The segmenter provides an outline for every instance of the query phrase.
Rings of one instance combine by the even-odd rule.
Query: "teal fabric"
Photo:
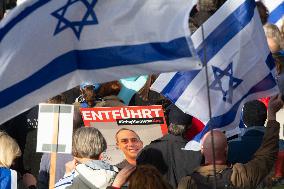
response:
[[[121,85],[121,89],[118,95],[118,99],[119,97],[124,103],[124,104],[128,105],[133,95],[138,91],[144,86],[146,82],[148,77],[147,75],[142,75],[144,76],[134,77],[133,77],[121,79],[119,81]]]

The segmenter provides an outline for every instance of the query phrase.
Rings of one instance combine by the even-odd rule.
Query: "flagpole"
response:
[[[206,76],[206,82],[207,96],[208,100],[209,118],[210,121],[212,117],[211,104],[210,96],[209,83],[208,68],[207,64],[206,43],[204,43],[204,47],[203,66],[205,68]],[[213,189],[215,189],[217,188],[216,175],[216,167],[215,158],[216,160],[215,154],[214,141],[213,128],[212,124],[209,124],[209,127],[211,136],[211,140],[213,156],[213,162],[214,176]],[[202,33],[202,41],[203,43],[205,39],[204,32],[204,28],[202,23],[201,27]]]
[[[50,159],[50,166],[49,183],[49,189],[54,189],[54,187],[56,183],[56,168],[57,164],[56,159],[57,161],[58,145],[59,139],[59,135],[60,111],[60,104],[58,104],[58,108],[57,110],[53,110],[54,114],[54,118],[53,133],[51,148]],[[53,107],[57,107],[57,105],[53,105]],[[55,146],[55,149],[52,147]]]

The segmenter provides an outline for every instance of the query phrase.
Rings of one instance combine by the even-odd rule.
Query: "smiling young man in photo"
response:
[[[124,160],[116,165],[119,169],[121,169],[130,164],[132,165],[136,165],[136,159],[139,153],[143,147],[143,142],[141,141],[139,136],[132,130],[124,128],[122,128],[117,132],[115,136],[116,138],[116,144],[119,149],[123,152],[125,156],[125,160]]]

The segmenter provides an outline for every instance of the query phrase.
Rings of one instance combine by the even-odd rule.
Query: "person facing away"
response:
[[[125,160],[124,160],[116,165],[119,169],[123,169],[126,165],[136,165],[136,159],[139,153],[143,147],[143,143],[140,139],[140,138],[136,132],[132,130],[124,128],[123,128],[119,130],[118,131],[115,136],[116,140],[116,144],[119,149],[123,152],[125,156]]]
[[[265,129],[264,125],[267,118],[267,108],[263,102],[256,100],[246,102],[243,108],[243,121],[246,127],[244,131],[242,136],[236,139],[232,140],[228,143],[228,163],[246,163],[253,158],[253,155],[261,145]]]
[[[176,187],[181,178],[187,175],[192,173],[194,169],[200,165],[201,161],[201,156],[200,152],[182,150],[188,141],[185,139],[184,135],[187,129],[191,127],[191,123],[192,117],[184,113],[178,108],[173,104],[169,106],[169,133],[166,135],[158,139],[153,141],[142,150],[137,159],[137,165],[148,164],[152,165],[157,168],[166,180],[170,183],[173,188],[177,188]]]
[[[97,93],[97,96],[101,98],[101,102],[98,102],[96,106],[99,107],[110,107],[125,106],[125,105],[122,100],[120,100],[118,96],[117,96],[120,91],[121,87],[120,83],[117,81],[112,81],[110,82],[102,83]]]
[[[271,97],[268,108],[268,122],[261,146],[254,155],[252,160],[244,164],[240,163],[236,163],[231,166],[227,166],[227,156],[228,146],[226,137],[222,131],[214,130],[205,134],[201,141],[201,152],[203,153],[205,160],[205,164],[201,166],[192,174],[183,178],[182,179],[179,184],[178,189],[197,189],[212,188],[214,177],[214,163],[216,166],[216,177],[217,189],[226,188],[238,188],[251,189],[256,188],[266,175],[270,172],[276,158],[278,152],[279,130],[279,124],[276,120],[276,113],[280,110],[283,105],[280,94],[275,96]],[[211,142],[214,141],[214,149]],[[213,148],[215,152],[213,156]]]
[[[75,159],[65,164],[66,170],[65,175],[60,181],[56,183],[55,188],[58,189],[66,188],[83,189],[104,189],[112,183],[118,171],[117,167],[111,165],[101,160],[100,160],[102,152],[106,150],[107,146],[105,138],[102,135],[99,130],[93,127],[83,127],[76,130],[73,136],[72,149],[72,153]]]

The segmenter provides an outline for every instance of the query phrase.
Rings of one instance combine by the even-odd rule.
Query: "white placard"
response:
[[[72,147],[73,120],[74,109],[74,105],[58,104],[40,104],[39,107],[38,125],[37,144],[37,152],[48,152],[67,153],[71,153]],[[58,145],[56,149],[56,144],[52,143],[55,130],[55,126],[58,120]],[[59,115],[57,120],[55,120],[57,116],[56,115],[59,111]]]

